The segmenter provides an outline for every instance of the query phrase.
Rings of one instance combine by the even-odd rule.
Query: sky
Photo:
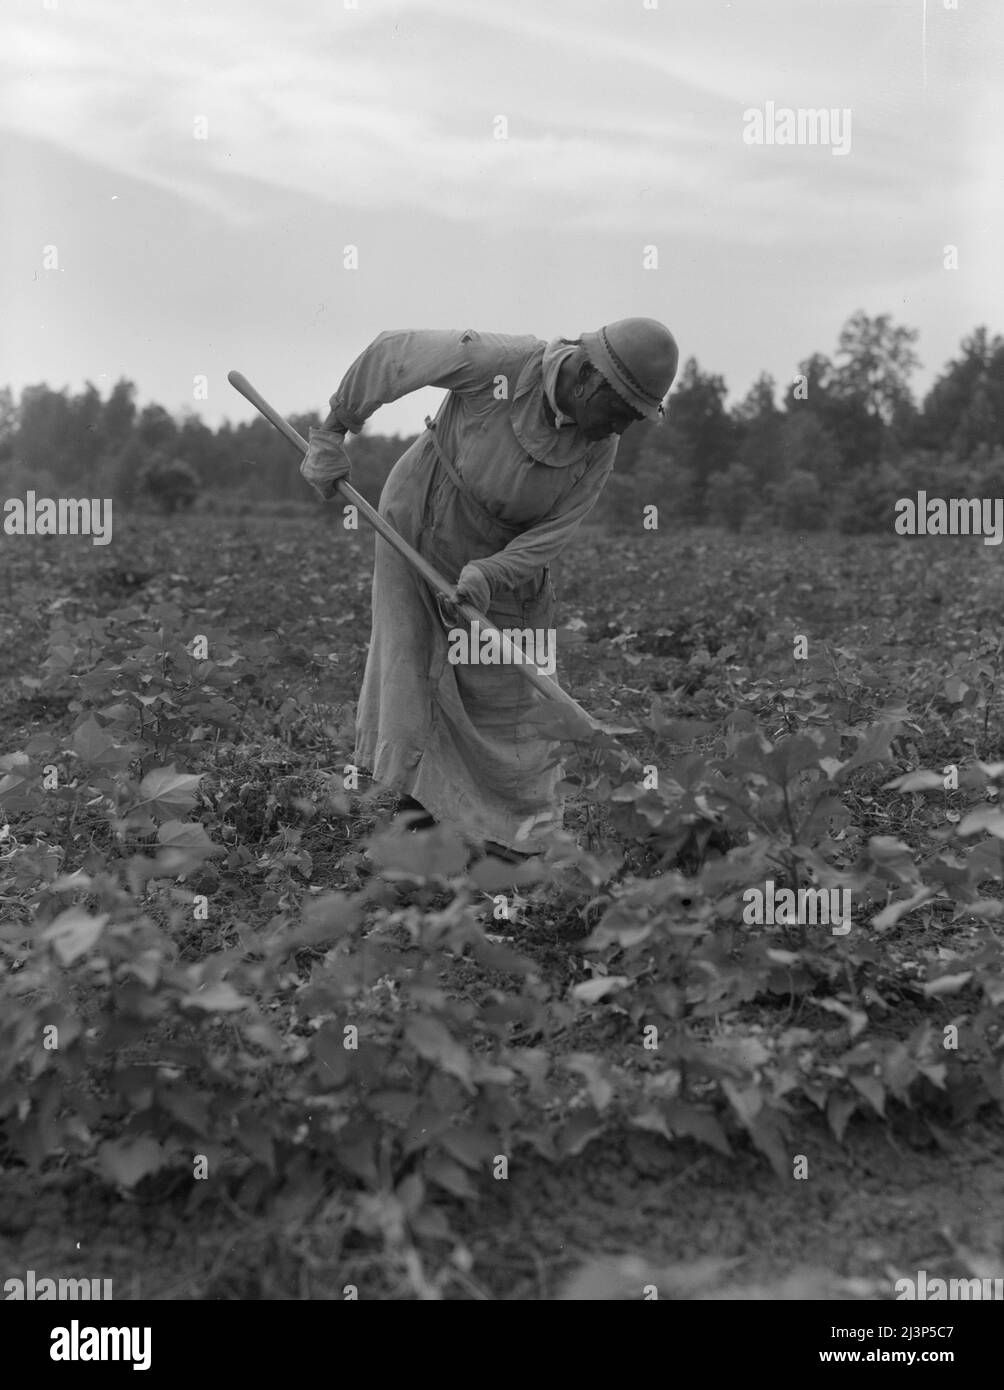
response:
[[[109,389],[122,375],[136,383],[138,402],[197,412],[211,425],[254,415],[225,378],[236,367],[283,413],[322,411],[353,358],[383,329],[449,327],[566,338],[631,314],[659,318],[673,330],[682,355],[723,376],[736,402],[764,369],[785,384],[811,352],[834,353],[840,328],[857,309],[920,329],[915,392],[922,394],[978,323],[1004,332],[1004,2],[995,0],[444,0],[0,0],[0,385]],[[781,109],[836,112],[828,143],[772,143]],[[413,433],[440,395],[431,388],[382,407],[369,428],[382,433]]]

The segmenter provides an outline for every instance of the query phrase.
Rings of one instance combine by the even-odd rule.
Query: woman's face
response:
[[[593,369],[592,375],[586,382],[583,396],[576,400],[577,410],[576,423],[590,441],[595,442],[613,434],[620,435],[633,423],[643,418],[639,413],[633,410],[604,378],[601,374]]]

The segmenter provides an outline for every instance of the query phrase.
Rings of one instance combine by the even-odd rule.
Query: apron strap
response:
[[[457,488],[467,499],[476,508],[495,525],[511,530],[514,538],[527,528],[518,528],[493,515],[474,495],[444,451],[438,437],[436,427],[439,421],[427,416],[424,421],[431,438],[438,459]],[[550,520],[558,508],[556,502],[544,517],[540,518],[534,525]]]
[[[446,455],[441,445],[436,432],[436,422],[428,415],[425,419],[426,427],[431,437],[435,451],[439,460],[456,486],[469,500],[473,501],[479,506],[481,505],[471,494],[456,468]]]

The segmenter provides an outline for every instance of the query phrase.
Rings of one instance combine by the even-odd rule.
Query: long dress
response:
[[[397,461],[381,492],[379,511],[411,545],[454,583],[466,562],[477,561],[493,591],[487,616],[500,628],[552,629],[555,598],[548,567],[593,508],[613,467],[616,437],[590,442],[572,422],[560,426],[545,413],[545,369],[562,341],[454,330],[384,332],[353,362],[330,401],[333,416],[354,434],[380,405],[430,384],[448,391],[434,424],[440,448],[461,478],[461,490],[440,460],[428,429]],[[356,715],[355,762],[371,771],[375,780],[418,799],[437,820],[454,823],[470,834],[528,854],[540,850],[564,815],[554,746],[526,716],[543,698],[512,665],[450,664],[448,632],[432,590],[379,535],[375,541],[371,639]]]

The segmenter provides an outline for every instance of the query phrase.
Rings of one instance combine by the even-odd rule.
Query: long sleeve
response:
[[[618,442],[611,439],[607,450],[592,465],[569,494],[561,510],[549,519],[530,527],[492,556],[477,559],[475,563],[485,574],[493,590],[499,586],[513,588],[529,579],[544,566],[550,564],[573,538],[583,521],[594,508],[612,470]]]
[[[381,333],[351,365],[330,400],[331,414],[348,432],[359,433],[366,419],[381,406],[428,385],[458,391],[475,389],[491,372],[494,359],[504,357],[497,345],[504,341],[493,335],[482,335],[469,330],[394,330]]]

